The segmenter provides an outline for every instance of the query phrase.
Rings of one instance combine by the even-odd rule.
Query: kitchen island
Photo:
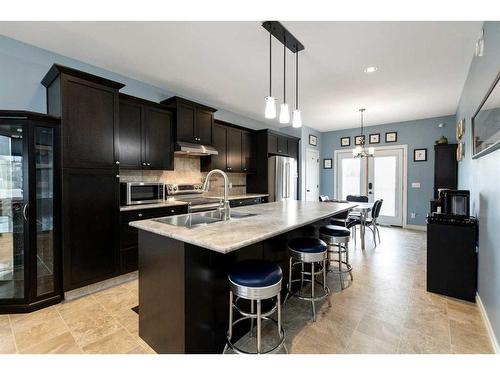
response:
[[[237,218],[189,228],[168,224],[160,219],[136,221],[129,224],[139,229],[139,335],[158,353],[221,353],[225,343],[229,306],[227,274],[235,262],[251,258],[267,259],[281,265],[286,281],[288,272],[287,242],[292,238],[303,236],[317,236],[318,227],[326,223],[329,217],[354,207],[352,203],[338,203],[287,201],[243,207],[231,210]],[[235,334],[242,335],[246,329],[243,325]]]

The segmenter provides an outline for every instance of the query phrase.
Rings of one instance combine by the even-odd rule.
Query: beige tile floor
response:
[[[294,299],[288,301],[283,311],[283,319],[287,337],[287,346],[290,353],[493,353],[477,305],[425,292],[425,233],[391,228],[381,228],[382,243],[375,248],[367,235],[367,249],[363,253],[359,248],[351,250],[351,263],[354,269],[354,282],[346,289],[340,292],[339,281],[332,275],[328,275],[329,285],[333,292],[330,298],[331,308],[326,302],[318,306],[319,312],[317,322],[312,323],[310,304]],[[137,280],[72,301],[47,308],[34,313],[17,315],[0,315],[0,353],[155,353],[138,336],[138,316],[130,309],[137,304]],[[273,326],[264,326],[263,335],[268,346],[272,340],[274,331]],[[241,342],[246,348],[254,345],[253,338],[244,337]]]

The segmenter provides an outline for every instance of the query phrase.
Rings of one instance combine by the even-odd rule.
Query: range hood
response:
[[[179,142],[181,141],[175,143],[175,154],[181,155],[182,154],[186,155],[201,156],[214,155],[218,155],[218,151],[214,147],[206,145],[195,144],[187,142]]]

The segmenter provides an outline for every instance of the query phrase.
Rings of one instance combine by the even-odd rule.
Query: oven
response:
[[[120,183],[120,197],[121,205],[132,205],[154,203],[159,203],[164,201],[165,197],[165,186],[163,183],[147,182],[130,182],[126,183]]]

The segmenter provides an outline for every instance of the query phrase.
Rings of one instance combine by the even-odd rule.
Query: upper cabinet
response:
[[[254,150],[253,133],[231,124],[219,121],[214,124],[213,131],[213,147],[218,150],[218,155],[214,155],[201,159],[201,163],[202,171],[208,171],[212,169],[220,169],[228,172],[241,173],[249,173],[254,171]]]
[[[47,89],[47,107],[50,114],[61,117],[62,121],[63,168],[115,168],[119,159],[118,146],[118,90],[125,85],[66,67],[54,64],[41,82]]]
[[[120,157],[120,168],[135,169],[169,170],[173,169],[173,137],[172,114],[168,109],[161,105],[120,93],[120,133],[119,137]]]
[[[298,153],[298,138],[282,135],[272,132],[268,130],[261,131],[261,135],[267,135],[267,153],[277,155],[288,156],[297,159]],[[262,136],[259,137],[262,138]]]
[[[185,142],[207,145],[213,145],[213,139],[214,113],[216,109],[205,106],[176,96],[160,102],[173,110],[175,119],[174,118],[175,140]]]

